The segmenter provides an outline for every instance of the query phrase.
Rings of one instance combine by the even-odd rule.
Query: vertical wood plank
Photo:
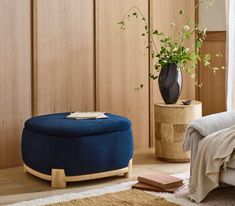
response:
[[[193,10],[195,5],[195,1],[193,0],[192,1],[186,0],[153,0],[153,28],[158,30],[168,35],[173,35],[175,31],[180,31],[181,28],[186,24],[188,20],[192,15]],[[180,98],[183,99],[195,99],[195,88],[194,81],[189,75],[185,74],[184,75],[183,84],[183,88],[182,93]],[[156,103],[163,100],[162,99],[158,87],[157,80],[155,84],[154,98],[154,102]],[[192,39],[192,41],[187,42],[188,47],[193,49],[194,47],[194,39]],[[176,25],[176,27],[171,27],[170,25],[173,21]],[[184,10],[184,15],[179,14],[180,10]],[[194,20],[194,15],[193,18]]]
[[[155,82],[151,80],[149,82],[149,134],[150,132],[149,136],[150,140],[149,145],[150,147],[154,147],[155,143],[155,130],[154,113],[154,94],[156,89],[155,86]],[[148,0],[148,23],[150,28],[153,28],[153,4],[154,0]],[[149,46],[150,44],[149,51],[149,73],[153,73],[153,59],[151,55],[151,50],[152,50],[150,42],[150,33],[149,35]]]
[[[21,164],[21,154],[20,146],[22,130],[24,122],[27,118],[31,116],[31,53],[30,10],[30,0],[0,0],[0,23],[1,27],[0,32],[0,106],[0,168],[3,168],[17,166]]]
[[[121,20],[127,10],[134,6],[138,6],[143,12],[147,19],[148,15],[148,0],[108,0],[96,0],[96,50],[97,86],[97,97],[96,101],[98,110],[115,113],[129,117],[133,123],[133,129],[136,149],[147,148],[149,145],[149,107],[148,56],[148,51],[145,47],[145,41],[148,41],[147,37],[142,37],[141,35],[144,31],[144,26],[141,21],[135,20],[129,22],[126,31],[122,31],[117,23]],[[144,84],[144,88],[140,90],[134,90],[142,83]]]
[[[34,114],[39,114],[55,112],[93,110],[94,108],[94,9],[93,0],[35,0],[34,3]]]
[[[152,28],[160,31],[167,35],[173,35],[175,31],[180,30],[182,26],[186,24],[187,20],[191,17],[192,13],[195,3],[195,1],[181,0],[151,0],[151,11],[150,15],[151,23]],[[183,79],[183,88],[180,99],[195,99],[195,87],[194,82],[188,74],[184,74]],[[153,81],[153,102],[158,103],[159,101],[163,101],[160,93],[158,85],[158,81]],[[189,48],[194,48],[194,39],[188,43]],[[183,16],[179,15],[179,10],[184,10],[185,12]],[[173,21],[177,26],[173,28],[169,26]],[[151,71],[154,74],[154,70],[152,66]],[[154,60],[152,60],[151,65],[154,65]],[[157,46],[160,46],[156,38]],[[152,138],[153,146],[154,144],[154,138]],[[153,117],[153,111],[151,115]],[[153,137],[155,132],[153,131]]]
[[[201,81],[203,85],[199,90],[199,100],[202,101],[203,115],[207,115],[220,112],[226,111],[226,107],[225,76],[225,70],[219,70],[215,74],[201,63],[199,66],[200,77],[200,81]],[[208,32],[207,37],[205,41],[201,50],[201,54],[202,56],[208,53],[212,55],[219,53],[224,57],[220,58],[213,57],[211,63],[212,67],[218,67],[225,66],[226,48],[226,32],[220,31],[222,32],[218,32]]]

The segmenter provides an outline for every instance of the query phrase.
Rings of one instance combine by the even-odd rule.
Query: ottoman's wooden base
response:
[[[51,186],[54,188],[60,189],[62,188],[66,188],[66,182],[74,182],[78,181],[89,180],[107,177],[113,176],[120,175],[124,174],[124,177],[128,178],[131,177],[132,167],[132,158],[129,162],[129,166],[121,169],[106,172],[102,172],[98,173],[84,175],[72,176],[66,176],[65,173],[63,169],[52,169],[51,175],[48,175],[44,174],[32,169],[25,164],[23,165],[25,173],[26,172],[28,172],[33,175],[45,180],[51,181]]]

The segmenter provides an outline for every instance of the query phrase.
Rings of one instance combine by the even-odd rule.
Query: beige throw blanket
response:
[[[219,186],[219,173],[222,165],[226,168],[226,164],[231,161],[235,159],[235,151],[234,153],[235,145],[235,126],[229,128],[221,130],[205,137],[205,138],[200,141],[195,161],[192,170],[191,178],[189,186],[190,198],[197,202],[201,202],[205,198],[208,193],[214,189]]]

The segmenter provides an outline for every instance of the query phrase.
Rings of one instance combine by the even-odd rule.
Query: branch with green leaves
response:
[[[196,73],[196,69],[199,62],[202,62],[205,67],[211,69],[214,73],[219,70],[225,67],[212,67],[211,62],[212,58],[220,58],[223,56],[220,54],[205,54],[203,57],[200,53],[203,43],[206,37],[206,28],[204,28],[194,22],[195,11],[201,4],[205,4],[207,8],[211,6],[214,2],[214,0],[201,0],[194,8],[191,16],[187,22],[179,31],[175,31],[173,36],[169,36],[160,31],[156,29],[151,29],[148,22],[143,13],[139,7],[135,6],[129,9],[118,24],[122,30],[126,30],[128,22],[130,22],[133,18],[139,20],[143,23],[144,30],[141,36],[149,36],[149,41],[146,47],[148,49],[150,49],[151,55],[154,61],[154,68],[156,74],[149,74],[150,78],[154,80],[158,78],[158,75],[162,68],[165,68],[169,64],[174,64],[178,65],[178,68],[187,73],[193,78],[195,79],[195,83],[198,87],[202,85],[198,80]],[[195,47],[190,49],[186,45],[186,40],[191,40],[195,38]],[[169,26],[173,28],[177,25],[172,21]],[[180,10],[178,14],[184,16],[185,12],[182,10]],[[159,47],[158,49],[157,44]]]

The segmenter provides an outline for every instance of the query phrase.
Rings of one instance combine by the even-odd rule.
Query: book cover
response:
[[[174,193],[179,187],[170,188],[168,189],[164,189],[157,187],[149,185],[139,182],[135,184],[132,187],[132,189],[136,189],[148,191],[159,192],[163,192]]]
[[[159,172],[155,172],[155,173],[143,175],[138,177],[138,181],[142,183],[143,183],[157,187],[164,189],[167,189],[182,186],[183,184],[183,180],[179,178],[171,176],[167,174]]]

